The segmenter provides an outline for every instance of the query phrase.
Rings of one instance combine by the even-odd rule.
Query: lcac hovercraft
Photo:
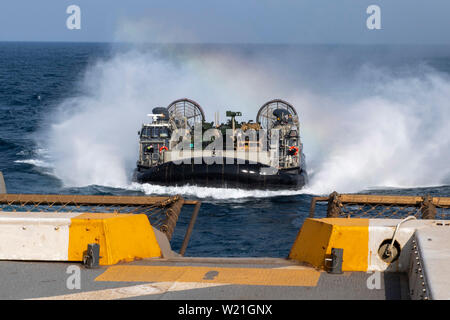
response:
[[[143,124],[139,133],[139,158],[134,175],[134,182],[163,185],[192,185],[212,187],[273,190],[302,188],[307,182],[305,158],[299,132],[300,128],[299,118],[294,107],[286,101],[278,99],[267,102],[258,111],[256,121],[238,122],[235,117],[242,116],[241,112],[226,111],[228,119],[227,123],[219,123],[218,113],[214,122],[206,122],[204,112],[199,104],[189,99],[180,99],[173,102],[166,108],[154,108],[149,116],[152,122]]]

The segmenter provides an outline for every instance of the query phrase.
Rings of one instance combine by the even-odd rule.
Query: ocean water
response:
[[[261,256],[286,257],[299,229],[308,213],[311,197],[332,192],[450,196],[450,47],[386,46],[218,45],[133,46],[129,45],[65,43],[0,43],[0,169],[3,173],[9,193],[46,193],[124,195],[164,195],[181,194],[184,198],[202,200],[202,205],[186,256]],[[131,177],[138,154],[137,131],[153,107],[164,106],[181,97],[193,98],[203,106],[208,121],[213,121],[215,110],[224,113],[225,108],[243,112],[243,119],[254,119],[258,108],[272,98],[281,98],[293,103],[300,116],[302,136],[310,180],[302,191],[268,191],[221,189],[192,186],[164,186],[131,184]],[[184,207],[171,244],[176,251],[180,248],[192,208]],[[324,207],[318,206],[318,215],[324,215]]]

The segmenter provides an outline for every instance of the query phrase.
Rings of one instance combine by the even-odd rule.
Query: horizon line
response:
[[[301,45],[320,46],[340,46],[338,45],[347,46],[354,45],[361,46],[375,46],[373,45],[382,46],[450,46],[450,43],[399,43],[379,42],[369,43],[353,42],[334,43],[312,42],[245,42],[142,42],[120,41],[79,41],[57,40],[0,40],[0,43],[45,43],[78,44],[115,44],[138,45],[255,45],[278,46],[297,46]]]

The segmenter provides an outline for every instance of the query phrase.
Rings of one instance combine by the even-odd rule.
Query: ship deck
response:
[[[287,258],[183,257],[200,207],[200,202],[185,200],[178,196],[170,197],[96,196],[3,194],[0,198],[3,210],[0,215],[0,299],[108,300],[113,299],[184,300],[347,300],[448,299],[450,282],[445,269],[450,260],[449,241],[449,220],[450,198],[423,196],[333,195],[313,198],[309,218],[305,218]],[[182,205],[195,205],[179,254],[172,251],[170,241]],[[315,218],[315,210],[317,202],[327,202],[327,217]]]
[[[379,287],[370,288],[367,284],[371,274],[362,272],[345,272],[341,274],[332,274],[285,259],[271,258],[201,258],[180,257],[171,259],[153,258],[110,266],[103,266],[96,269],[87,269],[80,264],[67,262],[38,262],[0,261],[0,299],[56,299],[60,300],[131,299],[170,300],[233,300],[240,299],[247,300],[336,299],[369,299],[374,300],[409,299],[407,274],[401,273],[379,273]],[[79,290],[73,281],[73,269],[79,270]]]

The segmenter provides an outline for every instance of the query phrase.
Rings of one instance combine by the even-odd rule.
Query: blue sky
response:
[[[2,0],[0,4],[0,41],[99,41],[104,42],[119,41],[159,42],[238,43],[347,43],[370,44],[375,43],[450,44],[450,1],[446,0],[265,0],[133,0],[120,1],[100,0]],[[73,3],[81,8],[81,30],[67,30],[66,25],[67,14],[66,8]],[[373,4],[380,6],[382,30],[370,30],[366,29],[367,7]]]

